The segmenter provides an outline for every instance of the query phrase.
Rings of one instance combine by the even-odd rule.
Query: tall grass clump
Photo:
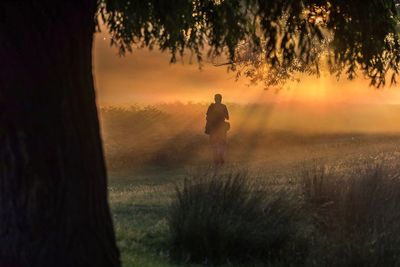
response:
[[[361,168],[355,167],[347,170],[340,174],[333,175],[320,170],[311,175],[304,175],[302,185],[305,199],[309,204],[313,213],[318,229],[315,246],[312,250],[310,265],[321,266],[400,266],[400,178],[396,169],[384,168],[380,166],[367,165]]]
[[[264,187],[250,182],[246,174],[240,173],[230,173],[221,175],[214,174],[199,178],[185,180],[184,185],[176,189],[176,197],[171,206],[169,223],[172,239],[172,256],[176,259],[193,262],[214,263],[259,261],[270,264],[297,265],[302,263],[307,252],[306,229],[303,224],[301,202],[288,190],[268,190]]]

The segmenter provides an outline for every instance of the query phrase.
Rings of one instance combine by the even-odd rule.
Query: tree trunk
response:
[[[92,45],[96,0],[65,0],[61,1],[47,0],[2,0],[0,4],[0,192],[0,267],[39,267],[120,266],[119,256],[107,199],[107,183],[95,99],[92,72]]]

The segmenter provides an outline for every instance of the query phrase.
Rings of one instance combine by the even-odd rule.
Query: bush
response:
[[[317,266],[400,266],[400,180],[396,171],[385,169],[380,166],[368,166],[361,168],[354,167],[341,175],[331,175],[322,168],[311,174],[304,175],[302,184],[304,197],[309,204],[316,220],[319,232],[316,236],[316,244],[310,257],[310,265]]]
[[[253,260],[259,260],[273,264],[281,263],[298,265],[302,263],[307,252],[308,243],[305,237],[307,228],[306,221],[302,217],[301,201],[299,201],[289,189],[274,191],[251,183],[243,173],[215,174],[184,181],[183,187],[176,190],[176,198],[171,206],[169,225],[172,237],[172,256],[176,259],[198,262],[222,263],[233,261],[237,262]]]
[[[280,190],[276,190],[250,182],[246,175],[234,173],[206,175],[201,178],[188,179],[176,192],[176,198],[170,207],[169,227],[172,239],[172,256],[176,259],[195,262],[220,263],[234,262],[249,265],[251,261],[266,266],[400,266],[400,177],[397,173],[397,167],[387,167],[365,164],[360,167],[350,166],[337,168],[315,167],[301,173],[301,179],[297,186],[287,187],[279,184]]]

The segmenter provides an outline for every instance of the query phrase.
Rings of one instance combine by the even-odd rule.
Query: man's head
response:
[[[215,102],[217,103],[221,103],[222,101],[222,95],[220,94],[216,94],[214,97]]]

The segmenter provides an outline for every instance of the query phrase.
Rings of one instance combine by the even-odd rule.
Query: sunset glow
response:
[[[227,71],[226,67],[216,67],[209,63],[205,62],[201,71],[195,61],[191,65],[188,59],[174,64],[169,64],[170,54],[144,49],[135,50],[130,54],[120,57],[116,48],[109,45],[109,39],[106,32],[96,34],[94,48],[94,71],[96,83],[98,101],[101,106],[114,105],[122,105],[127,106],[140,103],[181,102],[210,102],[214,94],[218,92],[224,95],[224,101],[238,103],[271,102],[287,102],[307,105],[370,104],[400,104],[400,92],[398,87],[387,87],[380,90],[369,86],[368,81],[361,78],[349,81],[344,78],[338,80],[328,74],[324,73],[319,78],[302,76],[300,82],[290,82],[281,90],[274,89],[264,90],[263,85],[249,85],[249,81],[244,77],[235,82],[235,73]]]

